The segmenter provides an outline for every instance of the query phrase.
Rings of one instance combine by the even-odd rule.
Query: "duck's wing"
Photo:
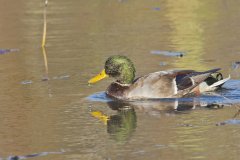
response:
[[[178,91],[176,77],[178,75],[185,75],[182,77],[178,77],[180,82],[181,81],[187,73],[191,73],[194,71],[186,70],[185,72],[181,71],[175,71],[171,70],[169,71],[161,71],[148,74],[135,80],[134,82],[125,93],[127,97],[131,99],[148,98],[170,98],[177,94]]]
[[[189,93],[197,87],[209,77],[211,76],[211,74],[215,73],[221,69],[219,68],[215,68],[217,69],[214,69],[203,72],[189,71],[190,70],[184,71],[177,71],[175,72],[176,78],[176,82],[178,90],[178,93],[174,96],[178,97],[181,97],[188,94]],[[200,93],[199,89],[195,91],[198,91],[199,93],[197,94],[201,94]]]

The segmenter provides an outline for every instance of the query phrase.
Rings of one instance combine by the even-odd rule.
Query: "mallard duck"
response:
[[[168,98],[176,98],[190,96],[198,96],[203,92],[216,90],[224,84],[230,77],[223,79],[222,74],[218,72],[220,68],[213,69],[206,71],[202,72],[198,72],[193,70],[174,70],[160,71],[148,74],[135,79],[135,68],[131,60],[125,56],[119,55],[115,55],[110,57],[106,60],[104,69],[96,76],[90,79],[88,82],[90,84],[96,83],[98,81],[107,77],[112,77],[116,79],[116,81],[110,84],[105,93],[110,97],[122,100],[143,99]]]

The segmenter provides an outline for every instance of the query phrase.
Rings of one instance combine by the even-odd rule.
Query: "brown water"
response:
[[[6,158],[14,155],[21,156],[39,153],[34,159],[52,159],[57,160],[84,159],[103,159],[107,160],[124,159],[210,159],[214,160],[229,159],[239,159],[239,153],[240,125],[227,120],[235,118],[238,124],[237,107],[240,101],[240,67],[233,62],[240,61],[240,20],[239,0],[213,0],[209,1],[195,0],[158,0],[109,0],[95,1],[91,0],[83,1],[49,0],[49,5],[47,9],[47,42],[46,46],[48,70],[47,75],[41,44],[43,25],[43,1],[29,0],[1,0],[0,11],[0,49],[11,48],[20,50],[0,55],[0,90],[0,158]],[[221,66],[224,76],[231,74],[233,80],[224,85],[228,89],[219,92],[213,96],[205,96],[194,99],[175,100],[147,102],[136,102],[129,104],[118,104],[108,101],[103,92],[112,80],[108,79],[92,86],[87,85],[87,80],[100,71],[107,57],[114,54],[121,54],[126,55],[133,60],[137,69],[137,76],[160,70],[179,68],[186,68],[203,70]],[[183,58],[150,54],[154,51],[184,52]],[[226,125],[215,125],[226,120]],[[177,110],[173,108],[178,102],[179,106]],[[46,76],[50,77],[48,81],[43,80]],[[102,119],[109,117],[108,123]],[[101,114],[100,117],[93,113]]]

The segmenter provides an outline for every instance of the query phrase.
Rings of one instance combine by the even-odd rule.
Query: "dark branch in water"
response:
[[[10,156],[6,158],[6,160],[20,160],[30,158],[44,156],[46,156],[50,154],[61,154],[65,152],[65,150],[62,150],[58,152],[47,152],[35,153],[27,155],[21,156]],[[5,160],[3,159],[1,159],[0,157],[0,160]]]

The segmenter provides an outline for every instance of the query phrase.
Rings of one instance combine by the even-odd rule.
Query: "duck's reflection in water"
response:
[[[162,100],[157,99],[157,100],[137,101],[126,102],[118,101],[114,101],[108,102],[109,107],[114,110],[120,109],[123,108],[133,108],[138,111],[154,115],[159,115],[169,113],[177,114],[185,111],[189,111],[194,109],[203,107],[205,108],[214,109],[218,109],[223,107],[224,105],[220,103],[211,103],[203,100],[197,99],[160,99]]]
[[[120,142],[127,140],[132,134],[135,130],[137,125],[137,118],[136,113],[134,107],[131,106],[126,103],[117,102],[111,101],[113,102],[109,102],[108,104],[110,108],[117,111],[116,114],[109,116],[107,123],[107,132],[116,140]]]
[[[215,104],[213,103],[209,104],[205,102],[201,101],[194,101],[196,100],[191,101],[187,100],[188,101],[180,101],[177,99],[172,99],[168,100],[162,100],[136,101],[127,102],[123,101],[111,101],[107,102],[108,106],[117,113],[109,116],[100,111],[91,111],[91,115],[100,120],[107,126],[107,132],[117,141],[122,142],[127,140],[132,134],[135,130],[137,126],[137,115],[135,111],[141,112],[142,113],[146,113],[153,116],[166,115],[172,114],[187,113],[185,112],[196,108],[203,107],[213,109],[218,109],[224,106],[221,104]]]
[[[91,115],[96,118],[102,121],[107,127],[107,131],[112,137],[114,139],[119,142],[123,142],[125,141],[131,136],[135,129],[137,125],[137,118],[136,113],[134,107],[133,107],[127,103],[122,102],[118,101],[112,101],[107,103],[112,110],[116,111],[116,113],[112,115],[109,116],[104,113],[100,111],[91,111]]]

